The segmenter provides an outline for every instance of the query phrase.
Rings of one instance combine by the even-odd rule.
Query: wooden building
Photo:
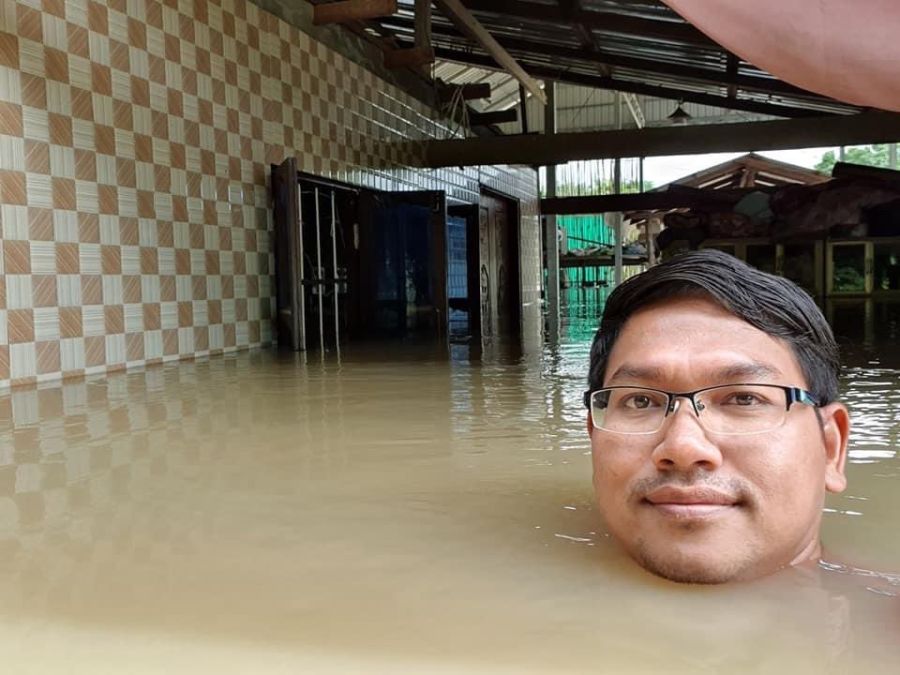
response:
[[[715,248],[731,254],[763,270],[788,277],[816,296],[841,297],[855,296],[900,297],[900,173],[839,163],[835,178],[751,153],[686,177],[655,190],[660,193],[690,191],[711,193],[708,201],[688,208],[628,212],[627,217],[647,234],[663,258],[687,249]]]

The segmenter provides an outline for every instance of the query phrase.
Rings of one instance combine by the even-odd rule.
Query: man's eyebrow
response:
[[[708,377],[711,381],[723,383],[738,383],[755,378],[767,378],[776,377],[782,374],[780,370],[773,366],[759,361],[749,361],[729,365],[709,372]],[[625,363],[616,370],[608,380],[608,384],[620,380],[634,380],[642,382],[657,382],[665,378],[664,370],[659,367]]]
[[[620,380],[657,381],[663,379],[663,372],[661,368],[656,367],[642,366],[634,364],[625,363],[616,370],[608,380],[609,383]]]
[[[780,370],[772,365],[756,361],[749,361],[751,362],[733,364],[717,370],[711,374],[713,379],[719,380],[730,381],[736,383],[741,380],[745,380],[755,378],[768,378],[780,376],[782,374]]]

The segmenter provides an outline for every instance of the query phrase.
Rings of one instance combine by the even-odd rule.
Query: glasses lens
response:
[[[759,433],[777,428],[783,424],[786,414],[786,404],[785,391],[778,386],[755,385],[730,385],[715,388],[699,393],[696,398],[703,426],[709,430],[717,433],[732,434]]]
[[[635,388],[614,388],[595,391],[591,398],[591,412],[594,426],[599,429],[623,433],[652,433],[660,428],[665,418],[668,399],[666,394],[649,389]]]

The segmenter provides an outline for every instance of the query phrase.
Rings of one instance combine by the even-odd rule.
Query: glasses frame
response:
[[[588,390],[583,393],[583,402],[585,406],[591,413],[591,422],[592,428],[601,431],[626,435],[649,435],[657,433],[662,429],[668,416],[675,411],[677,399],[684,398],[689,400],[701,426],[706,430],[719,435],[750,435],[767,432],[779,428],[784,424],[784,419],[779,426],[759,431],[743,432],[731,432],[711,431],[703,424],[701,412],[702,407],[698,408],[698,402],[695,397],[699,394],[712,390],[733,387],[764,387],[782,390],[785,394],[785,410],[786,414],[794,403],[809,405],[817,409],[822,406],[818,399],[810,392],[802,388],[766,383],[737,383],[710,386],[688,392],[671,392],[650,387],[640,386],[624,385],[605,387],[595,390]],[[591,400],[595,393],[623,389],[639,389],[655,392],[667,396],[667,402],[664,415],[659,427],[651,431],[630,432],[607,429],[596,425],[592,411]]]

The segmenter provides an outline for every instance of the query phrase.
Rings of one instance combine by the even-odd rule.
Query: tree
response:
[[[845,162],[884,168],[889,168],[889,159],[888,144],[849,147],[845,149]],[[817,170],[830,175],[835,164],[838,160],[834,151],[827,151],[815,167]]]

